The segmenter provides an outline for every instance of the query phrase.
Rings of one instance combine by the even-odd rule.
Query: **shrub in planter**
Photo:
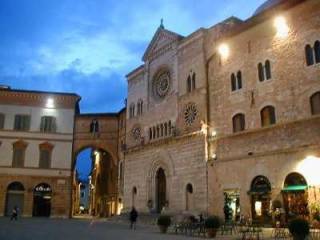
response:
[[[205,227],[207,231],[208,235],[210,238],[214,238],[216,235],[217,230],[221,225],[221,221],[219,217],[215,216],[212,216],[208,217],[205,221]]]
[[[307,221],[303,219],[293,219],[289,224],[289,230],[292,235],[294,240],[304,240],[309,233],[309,225],[308,221]]]
[[[161,233],[166,233],[168,228],[171,224],[171,217],[166,215],[160,215],[157,220],[157,225],[159,226]]]

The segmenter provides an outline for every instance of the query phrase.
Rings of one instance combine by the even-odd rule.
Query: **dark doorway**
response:
[[[21,215],[22,215],[23,211],[24,201],[24,186],[19,182],[14,182],[10,184],[9,184],[7,188],[6,199],[5,215],[8,216],[10,216],[14,207],[17,207],[18,209],[18,214]]]
[[[283,194],[284,206],[286,214],[286,220],[289,221],[294,218],[301,217],[307,218],[309,216],[308,205],[308,187],[307,183],[305,179],[301,174],[297,173],[290,173],[286,178],[284,183],[284,187],[282,191]]]
[[[254,220],[261,223],[267,223],[271,221],[270,209],[271,195],[271,185],[268,179],[264,176],[258,176],[253,179],[253,180],[251,184],[251,188],[249,192],[251,196],[251,202],[252,216],[253,220]]]
[[[45,183],[43,183],[38,185],[34,188],[33,195],[33,216],[40,217],[49,217],[51,213],[51,201],[52,191],[51,186]]]
[[[157,208],[157,212],[161,214],[161,210],[166,206],[166,178],[164,170],[161,168],[159,168],[156,175],[156,190]]]

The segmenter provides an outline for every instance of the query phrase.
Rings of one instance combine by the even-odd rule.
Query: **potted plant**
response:
[[[293,237],[293,240],[305,240],[309,233],[309,222],[304,219],[297,218],[299,219],[295,219],[290,222],[288,228],[289,226],[289,230]]]
[[[214,238],[216,235],[218,229],[221,225],[221,221],[219,217],[217,216],[209,216],[205,221],[205,227],[209,238]]]
[[[157,220],[157,225],[158,225],[161,232],[162,233],[166,233],[168,228],[171,224],[171,217],[167,215],[160,215]]]

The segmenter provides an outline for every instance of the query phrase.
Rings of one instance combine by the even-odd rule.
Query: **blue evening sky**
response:
[[[123,101],[126,96],[126,83],[125,74],[141,64],[141,58],[149,42],[160,23],[160,19],[163,18],[165,27],[182,35],[188,35],[200,27],[208,27],[233,15],[243,19],[250,17],[254,11],[264,0],[164,0],[158,1],[144,0],[6,0],[0,0],[0,84],[11,85],[12,88],[18,88],[35,90],[75,92],[81,96],[81,112],[111,112],[120,110],[123,106]]]

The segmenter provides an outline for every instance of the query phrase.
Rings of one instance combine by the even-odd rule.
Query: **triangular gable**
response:
[[[144,54],[142,60],[145,61],[146,61],[151,54],[158,49],[159,49],[173,42],[181,40],[184,37],[176,33],[170,31],[166,29],[161,25],[157,30],[153,37]]]

